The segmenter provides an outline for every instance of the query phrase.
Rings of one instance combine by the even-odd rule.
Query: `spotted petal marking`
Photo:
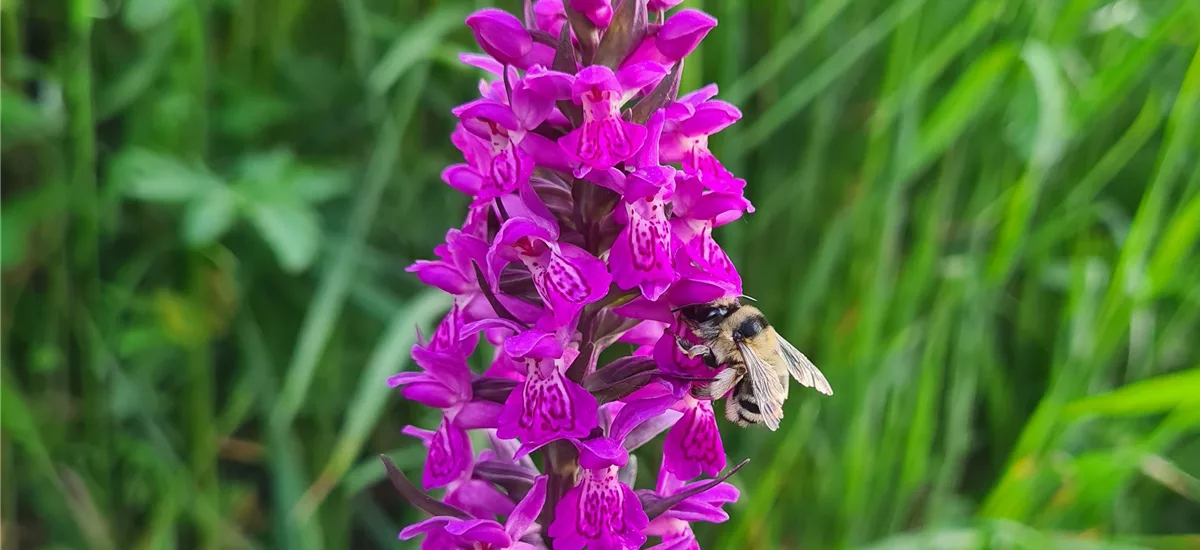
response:
[[[664,444],[664,467],[682,480],[689,480],[703,473],[713,476],[718,475],[725,466],[725,455],[710,400],[698,400],[675,425],[668,434]]]
[[[552,433],[573,431],[576,426],[576,421],[565,382],[565,377],[555,368],[548,374],[543,374],[534,360],[528,360],[529,372],[523,391],[525,407],[519,420],[521,427],[532,433]]]
[[[670,224],[663,214],[664,207],[661,200],[650,203],[651,217],[643,217],[631,209],[629,220],[631,230],[630,235],[633,254],[633,265],[641,271],[651,271],[665,269],[671,265],[672,261],[670,257]]]
[[[452,424],[449,419],[443,418],[443,422],[429,440],[429,451],[422,482],[426,490],[443,487],[461,477],[469,467],[472,454],[470,442],[465,430]]]
[[[551,288],[569,301],[576,303],[583,303],[591,293],[592,289],[579,270],[568,262],[560,254],[552,254],[550,263],[543,275],[543,283],[547,288]]]
[[[645,127],[622,119],[619,112],[621,96],[619,91],[611,90],[592,89],[582,94],[583,119],[581,127],[561,138],[559,143],[567,153],[593,169],[606,170],[625,160],[630,158],[640,150],[647,136],[647,131]]]

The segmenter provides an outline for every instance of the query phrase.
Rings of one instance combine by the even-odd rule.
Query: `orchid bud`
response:
[[[529,32],[517,17],[505,11],[493,8],[487,8],[478,11],[467,17],[466,24],[471,28],[480,47],[502,64],[515,66],[524,69],[536,64],[549,65],[553,58],[553,49],[543,44],[535,43]]]
[[[703,12],[692,9],[685,9],[667,19],[655,37],[657,48],[667,59],[674,61],[682,60],[696,48],[702,40],[717,24],[717,19]]]
[[[613,14],[613,9],[609,0],[569,0],[573,9],[586,16],[596,27],[603,28],[607,28],[612,20]]]

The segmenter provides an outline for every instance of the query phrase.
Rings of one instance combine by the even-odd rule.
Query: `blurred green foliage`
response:
[[[1200,123],[1200,4],[1192,0],[688,0],[721,22],[686,66],[684,91],[715,80],[746,117],[713,141],[729,169],[746,178],[758,212],[718,232],[768,316],[823,369],[837,391],[831,399],[796,392],[779,433],[722,427],[731,460],[753,459],[733,480],[744,492],[724,525],[699,527],[706,548],[1200,548]],[[3,289],[2,484],[3,548],[395,548],[398,528],[419,518],[382,480],[381,451],[416,476],[425,450],[398,432],[405,423],[432,427],[435,413],[402,401],[383,384],[386,376],[407,367],[414,326],[428,327],[448,304],[402,271],[461,221],[466,201],[439,181],[439,170],[459,157],[450,143],[451,107],[475,97],[479,71],[457,64],[456,52],[476,49],[461,18],[490,2],[411,0],[8,0],[2,4]],[[656,449],[647,449],[640,484],[654,479]]]

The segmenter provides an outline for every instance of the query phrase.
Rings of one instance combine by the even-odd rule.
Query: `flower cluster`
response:
[[[675,335],[685,335],[673,309],[742,293],[738,272],[711,234],[713,229],[754,210],[742,194],[746,183],[729,172],[710,151],[707,138],[741,118],[737,107],[716,99],[715,84],[680,96],[678,88],[684,60],[718,21],[691,8],[668,13],[680,0],[526,0],[524,19],[497,9],[483,9],[465,19],[485,55],[461,54],[461,60],[492,75],[480,83],[480,98],[452,110],[459,122],[451,138],[464,160],[441,174],[447,185],[473,198],[463,225],[449,230],[433,261],[418,261],[408,269],[425,283],[454,295],[453,307],[427,341],[420,336],[411,353],[421,371],[396,374],[388,382],[406,398],[443,411],[436,430],[405,429],[429,448],[420,491],[389,464],[389,475],[407,499],[434,517],[403,529],[401,539],[423,535],[423,548],[503,548],[606,549],[641,548],[651,536],[662,538],[656,549],[698,548],[689,523],[725,521],[721,505],[738,499],[737,489],[723,481],[738,468],[728,468],[711,402],[692,397],[690,385],[711,379],[716,371],[680,352]],[[655,489],[633,490],[637,461],[631,452],[665,431],[664,451]],[[494,347],[490,368],[474,374],[467,363],[482,338]],[[598,366],[600,352],[621,342],[634,350],[631,355]],[[476,454],[469,432],[485,433],[488,447]],[[424,492],[444,489],[441,502]]]

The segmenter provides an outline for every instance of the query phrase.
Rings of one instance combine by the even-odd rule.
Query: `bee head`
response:
[[[741,305],[734,299],[725,299],[702,304],[696,304],[682,307],[675,310],[687,324],[694,326],[708,324],[715,325],[719,324],[730,314],[737,310]]]

